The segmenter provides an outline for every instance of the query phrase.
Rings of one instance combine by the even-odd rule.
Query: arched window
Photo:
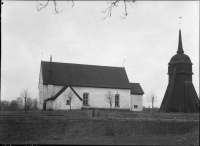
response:
[[[119,107],[119,94],[115,94],[115,107]]]
[[[89,106],[89,93],[83,93],[83,105],[85,106]]]

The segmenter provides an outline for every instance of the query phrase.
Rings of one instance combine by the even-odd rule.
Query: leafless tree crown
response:
[[[109,7],[108,7],[103,11],[101,12],[107,15],[103,18],[103,20],[107,18],[107,17],[111,17],[112,11],[112,10],[114,7],[118,7],[119,2],[122,1],[124,4],[124,14],[123,12],[124,16],[120,17],[124,19],[125,19],[128,14],[127,8],[127,4],[128,4],[132,5],[130,6],[133,7],[132,4],[132,3],[136,4],[135,0],[116,0],[112,1],[107,1],[108,5],[109,3]]]
[[[21,93],[20,92],[20,96],[24,99],[30,98],[31,95],[29,91],[27,90],[29,89],[23,89]]]
[[[47,0],[47,2],[45,4],[40,2],[40,1],[37,0],[38,4],[37,2],[37,10],[39,11],[45,8],[46,8],[49,3],[50,0]],[[62,12],[63,10],[63,8],[60,12],[58,9],[57,5],[56,0],[52,0],[54,4],[55,15],[56,14],[58,14]],[[65,0],[69,2],[70,1],[72,2],[72,6],[73,8],[74,4],[73,0],[67,0]]]
[[[127,8],[127,4],[128,4],[132,7],[133,7],[132,5],[133,3],[136,4],[136,0],[115,0],[111,1],[107,1],[107,4],[109,4],[109,7],[108,7],[104,10],[101,12],[104,13],[106,15],[103,19],[104,21],[107,17],[111,17],[112,11],[112,10],[114,7],[118,7],[118,5],[120,1],[123,2],[124,6],[124,11],[123,15],[125,15],[120,17],[124,19],[125,19],[128,14]],[[37,10],[39,11],[45,8],[46,8],[49,3],[50,0],[46,0],[48,1],[45,3],[41,3],[40,1],[36,0],[37,2]],[[63,11],[63,8],[60,12],[58,9],[56,1],[58,0],[52,0],[54,4],[55,15],[56,14],[58,14]],[[65,0],[69,2],[70,1],[72,2],[72,7],[74,6],[74,2],[73,0]]]
[[[27,89],[23,89],[21,93],[20,92],[20,96],[25,100],[24,104],[25,102],[25,111],[27,111],[27,99],[32,98],[30,97],[31,95],[29,91],[28,92],[28,87]]]
[[[158,101],[157,94],[154,90],[150,90],[152,91],[148,94],[147,99],[147,101],[152,103],[152,107],[153,109],[153,104]]]
[[[69,90],[69,92],[65,93],[65,97],[71,100],[74,98],[74,94],[72,90]]]
[[[114,96],[112,92],[111,91],[107,91],[105,94],[105,101],[109,103],[110,107],[112,108],[112,104],[114,103]]]
[[[74,92],[71,90],[68,91],[70,92],[65,92],[65,97],[70,100],[70,112],[71,110],[71,103],[74,97]]]

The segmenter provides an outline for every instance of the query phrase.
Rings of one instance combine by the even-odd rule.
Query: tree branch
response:
[[[124,12],[125,10],[124,14],[123,12],[124,16],[119,16],[124,19],[125,19],[128,14],[127,8],[127,4],[128,2],[131,6],[132,7],[133,7],[131,3],[132,3],[136,4],[136,0],[113,0],[115,1],[110,1],[108,2],[107,0],[107,4],[111,5],[108,7],[103,11],[101,12],[107,15],[103,18],[104,21],[107,17],[111,17],[113,8],[116,7],[118,7],[119,2],[122,1],[123,1],[124,5]],[[45,8],[46,8],[49,3],[49,0],[46,0],[48,1],[44,4],[43,4],[37,0],[36,1],[38,2],[37,6],[37,10],[39,11]],[[56,1],[58,0],[53,0],[54,6],[55,14],[58,14],[62,12],[63,10],[63,8],[60,12],[58,9]],[[70,1],[72,2],[72,7],[74,6],[74,2],[73,0],[65,0],[69,2]]]
[[[118,6],[118,5],[120,1],[121,0],[117,0],[113,1],[109,3],[111,5],[103,11],[101,12],[105,14],[107,15],[103,18],[104,21],[107,17],[111,17],[112,11],[113,8]],[[135,3],[135,0],[123,0],[125,9],[124,17],[120,17],[124,19],[125,19],[128,14],[127,10],[127,6],[126,3],[128,3],[133,7],[131,3],[131,2],[134,3]]]
[[[46,8],[49,3],[49,0],[47,0],[47,3],[45,4],[43,4],[37,0],[36,1],[38,2],[37,6],[37,10],[40,11],[42,9]],[[57,5],[56,0],[53,0],[55,12],[55,14],[58,14],[62,12],[64,10],[59,11]],[[73,7],[74,3],[73,3],[72,7]],[[68,1],[70,0],[66,0]],[[73,2],[73,0],[71,1]]]
[[[54,4],[55,12],[55,14],[58,14],[63,11],[62,9],[59,13],[57,6],[56,0],[53,0]]]
[[[47,0],[47,3],[45,4],[40,3],[38,0],[35,0],[38,2],[37,7],[38,12],[39,11],[44,8],[46,8],[47,4],[48,6],[49,0]],[[39,5],[40,8],[38,8]]]

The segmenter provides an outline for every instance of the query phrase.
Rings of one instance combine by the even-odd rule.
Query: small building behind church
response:
[[[54,110],[61,109],[63,110],[89,108],[106,108],[123,109],[127,109],[133,111],[142,111],[143,107],[143,95],[144,93],[139,83],[130,83],[129,81],[124,67],[117,67],[101,66],[78,64],[65,63],[55,62],[51,62],[41,61],[38,89],[39,89],[39,108],[45,110]],[[108,97],[112,97],[110,101],[112,101],[112,104],[109,103]]]

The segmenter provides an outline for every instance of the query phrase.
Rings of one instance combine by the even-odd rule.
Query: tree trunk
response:
[[[152,103],[152,113],[154,108],[153,105],[153,101]]]
[[[25,112],[27,112],[26,105],[26,97],[25,100]]]

